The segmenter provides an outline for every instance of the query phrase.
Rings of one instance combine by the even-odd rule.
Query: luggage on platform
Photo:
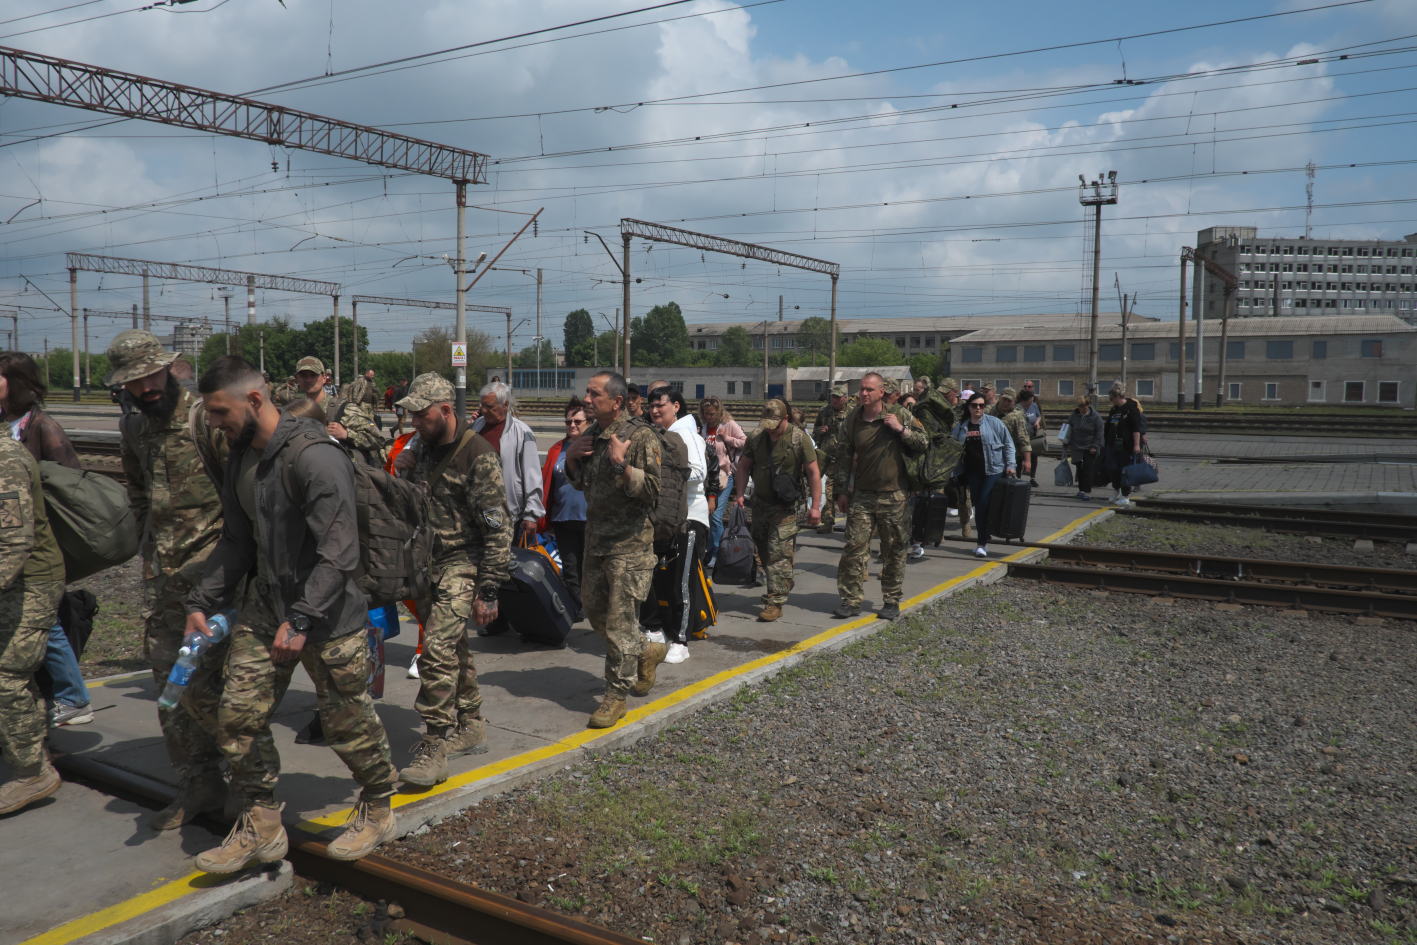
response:
[[[713,576],[714,584],[752,585],[757,570],[755,545],[748,533],[745,509],[734,503],[725,514],[725,527]]]
[[[989,530],[992,538],[1004,540],[1023,540],[1026,527],[1031,487],[1026,480],[1005,476],[996,483],[990,495]]]
[[[916,497],[912,520],[912,541],[921,544],[929,544],[938,547],[943,539],[951,503],[951,497],[942,492],[932,492]]]
[[[513,546],[511,550],[510,579],[498,593],[499,616],[505,618],[524,640],[562,648],[570,630],[578,616],[576,606],[552,560],[540,549]]]

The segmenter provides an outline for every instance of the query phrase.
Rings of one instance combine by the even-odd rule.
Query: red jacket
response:
[[[544,533],[550,530],[549,516],[552,514],[551,487],[554,468],[563,446],[565,440],[563,439],[552,446],[548,451],[547,458],[542,468],[543,490],[543,506],[546,511],[544,515],[538,520],[536,525],[538,533]]]

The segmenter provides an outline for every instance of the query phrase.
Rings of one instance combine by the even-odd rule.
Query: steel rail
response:
[[[1373,593],[1386,592],[1417,594],[1417,571],[1381,568],[1340,566],[1168,552],[1151,552],[1109,547],[1032,543],[1028,546],[1047,550],[1050,563],[1184,574],[1210,579],[1263,581],[1313,586],[1324,585],[1363,589]]]
[[[1137,500],[1135,507],[1144,511],[1159,510],[1225,515],[1301,520],[1305,522],[1318,521],[1348,524],[1379,525],[1397,525],[1417,530],[1417,517],[1383,512],[1371,512],[1262,505],[1248,505],[1194,502],[1180,500],[1144,498]]]
[[[1219,524],[1274,532],[1346,539],[1417,542],[1417,527],[1402,525],[1386,525],[1352,522],[1244,515],[1147,509],[1134,506],[1116,510],[1121,514],[1138,517],[1207,524]]]
[[[1142,594],[1166,598],[1213,600],[1231,603],[1353,614],[1364,616],[1417,620],[1417,597],[1411,596],[1209,579],[1182,575],[1162,575],[1134,572],[1020,563],[1008,563],[1008,575],[1049,584]]]
[[[298,874],[309,879],[330,882],[376,901],[396,902],[405,908],[406,918],[391,919],[377,932],[380,940],[388,933],[406,932],[425,941],[451,945],[642,945],[637,939],[421,869],[375,853],[351,863],[328,859],[324,840],[287,825],[290,842],[289,859]],[[65,776],[87,782],[109,793],[164,806],[177,794],[171,786],[79,755],[61,754],[53,762]],[[230,826],[203,815],[207,825],[223,830]]]

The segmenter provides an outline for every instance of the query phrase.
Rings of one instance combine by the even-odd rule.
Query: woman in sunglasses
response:
[[[1012,436],[1002,421],[986,412],[986,401],[983,393],[973,393],[968,399],[965,419],[956,426],[953,436],[964,448],[954,475],[966,481],[976,512],[975,517],[977,541],[974,557],[987,558],[989,536],[989,504],[993,487],[1002,475],[1015,473],[1015,452]]]

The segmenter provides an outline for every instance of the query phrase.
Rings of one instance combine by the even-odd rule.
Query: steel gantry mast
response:
[[[360,303],[373,304],[381,304],[392,307],[411,307],[429,309],[458,309],[458,305],[454,303],[441,302],[426,300],[355,295],[351,301],[351,306],[354,329],[356,333],[355,374],[358,375],[357,348],[357,307]],[[507,307],[481,305],[462,302],[462,311],[473,311],[505,315],[509,326],[513,310]],[[508,371],[510,375],[510,331],[509,327],[508,336]],[[461,341],[466,342],[465,331]],[[510,376],[508,382],[510,386]]]
[[[465,337],[464,296],[464,222],[467,184],[486,183],[487,155],[259,101],[0,46],[0,94],[94,111],[351,159],[373,165],[452,180],[456,188],[457,216],[457,257],[454,262],[458,299],[457,334]],[[465,411],[465,371],[457,372],[458,410]],[[71,308],[77,308],[76,272],[71,266]],[[252,314],[254,290],[248,281],[248,317]],[[336,333],[338,329],[338,297],[335,293]]]
[[[1186,265],[1188,261],[1196,265],[1196,288],[1192,307],[1196,324],[1194,391],[1194,410],[1200,410],[1202,406],[1204,315],[1202,308],[1202,269],[1220,281],[1224,285],[1222,303],[1222,331],[1219,354],[1219,374],[1216,407],[1222,406],[1225,398],[1226,347],[1228,342],[1228,315],[1233,296],[1238,287],[1238,280],[1233,272],[1194,249],[1183,246],[1181,252],[1182,309],[1182,326],[1179,333],[1178,370],[1184,371],[1185,340],[1184,333],[1184,289]],[[1181,396],[1181,379],[1178,375],[1178,397]]]
[[[831,279],[831,344],[828,388],[836,379],[836,313],[837,291],[840,269],[839,264],[763,246],[638,220],[626,218],[621,220],[620,228],[624,247],[624,262],[621,268],[624,288],[624,344],[622,373],[628,376],[630,364],[630,240],[637,236],[646,240],[676,244],[704,251],[710,251],[829,275]],[[762,395],[767,396],[766,386]]]

